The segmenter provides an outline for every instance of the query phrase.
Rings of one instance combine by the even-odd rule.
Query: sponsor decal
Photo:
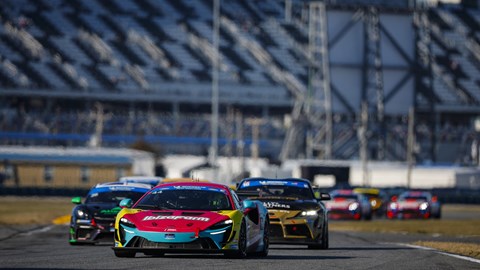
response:
[[[172,240],[170,239],[175,239],[175,234],[165,234],[165,239],[169,239]]]
[[[122,209],[119,207],[114,207],[116,208],[108,209],[104,209],[100,211],[101,214],[108,215],[114,215],[118,214],[118,212]]]
[[[200,221],[207,222],[211,219],[206,217],[187,216],[164,216],[160,215],[158,216],[145,216],[142,220],[142,221],[157,220],[183,220]]]
[[[263,202],[264,206],[268,209],[273,208],[283,208],[290,209],[291,207],[290,205],[286,204],[284,204],[276,202],[272,202],[268,201],[269,202]]]

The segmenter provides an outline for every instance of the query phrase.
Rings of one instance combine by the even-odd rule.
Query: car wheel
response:
[[[269,249],[269,226],[268,228],[269,220],[265,221],[263,237],[263,248],[261,251],[253,253],[252,255],[254,256],[261,257],[265,257],[268,255]]]
[[[134,252],[126,250],[114,250],[115,256],[118,257],[132,258],[135,257],[136,253],[137,252]]]
[[[317,238],[317,242],[316,244],[308,245],[308,248],[311,249],[328,249],[329,245],[329,238],[328,227],[328,223],[325,223],[323,227],[322,232]]]
[[[246,224],[244,220],[242,220],[241,229],[240,227],[238,242],[238,250],[232,251],[234,252],[229,252],[225,253],[226,256],[230,258],[245,258],[247,255],[247,237]]]
[[[324,226],[324,229],[322,233],[322,242],[320,248],[321,249],[328,249],[329,247],[329,238],[328,223],[327,222]]]

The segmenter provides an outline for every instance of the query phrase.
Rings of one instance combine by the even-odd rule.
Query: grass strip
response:
[[[358,231],[369,232],[392,233],[403,233],[426,234],[436,234],[456,236],[480,236],[480,220],[373,220],[371,221],[331,221],[328,228],[333,231]]]
[[[70,202],[72,198],[60,197],[18,197],[8,196],[6,197],[0,197],[0,225],[11,225],[34,224],[42,225],[51,224],[53,220],[61,216],[70,215],[74,205]]]
[[[415,245],[427,247],[450,253],[455,254],[471,257],[476,259],[480,259],[480,244],[468,243],[447,242],[427,241],[418,241],[413,243]]]

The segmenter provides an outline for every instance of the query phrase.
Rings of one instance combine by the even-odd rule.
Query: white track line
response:
[[[55,225],[51,225],[44,227],[33,230],[26,232],[20,233],[20,235],[28,235],[26,236],[38,233],[45,232],[51,230],[54,226]]]
[[[440,250],[428,247],[421,246],[409,244],[399,243],[388,243],[397,245],[404,246],[416,249],[427,250],[433,251],[440,254],[449,256],[468,261],[480,264],[480,260],[478,259],[473,258],[465,256],[449,253],[441,251]]]

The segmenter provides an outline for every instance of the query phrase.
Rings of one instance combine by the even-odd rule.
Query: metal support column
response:
[[[364,40],[365,44],[364,51],[364,68],[362,96],[362,100],[367,104],[369,112],[375,115],[375,117],[370,117],[370,126],[372,133],[377,142],[376,151],[376,159],[381,160],[385,159],[385,137],[386,131],[384,115],[384,95],[383,72],[380,43],[380,23],[377,7],[368,7],[364,15]]]
[[[418,62],[415,97],[414,104],[415,102],[415,107],[419,106],[418,100],[425,100],[427,103],[428,114],[430,117],[427,122],[430,132],[432,135],[429,147],[427,158],[432,161],[436,161],[436,143],[437,139],[436,132],[438,119],[437,119],[435,107],[436,101],[433,94],[433,68],[434,58],[431,52],[431,27],[428,15],[427,10],[423,9],[415,10],[414,17],[414,24],[416,27],[416,53]]]
[[[316,2],[310,2],[309,11],[309,56],[310,60],[309,75],[309,89],[305,107],[305,114],[309,124],[309,138],[307,138],[307,157],[316,157],[324,159],[332,159],[333,132],[332,113],[330,80],[329,59],[326,6],[322,0]]]

